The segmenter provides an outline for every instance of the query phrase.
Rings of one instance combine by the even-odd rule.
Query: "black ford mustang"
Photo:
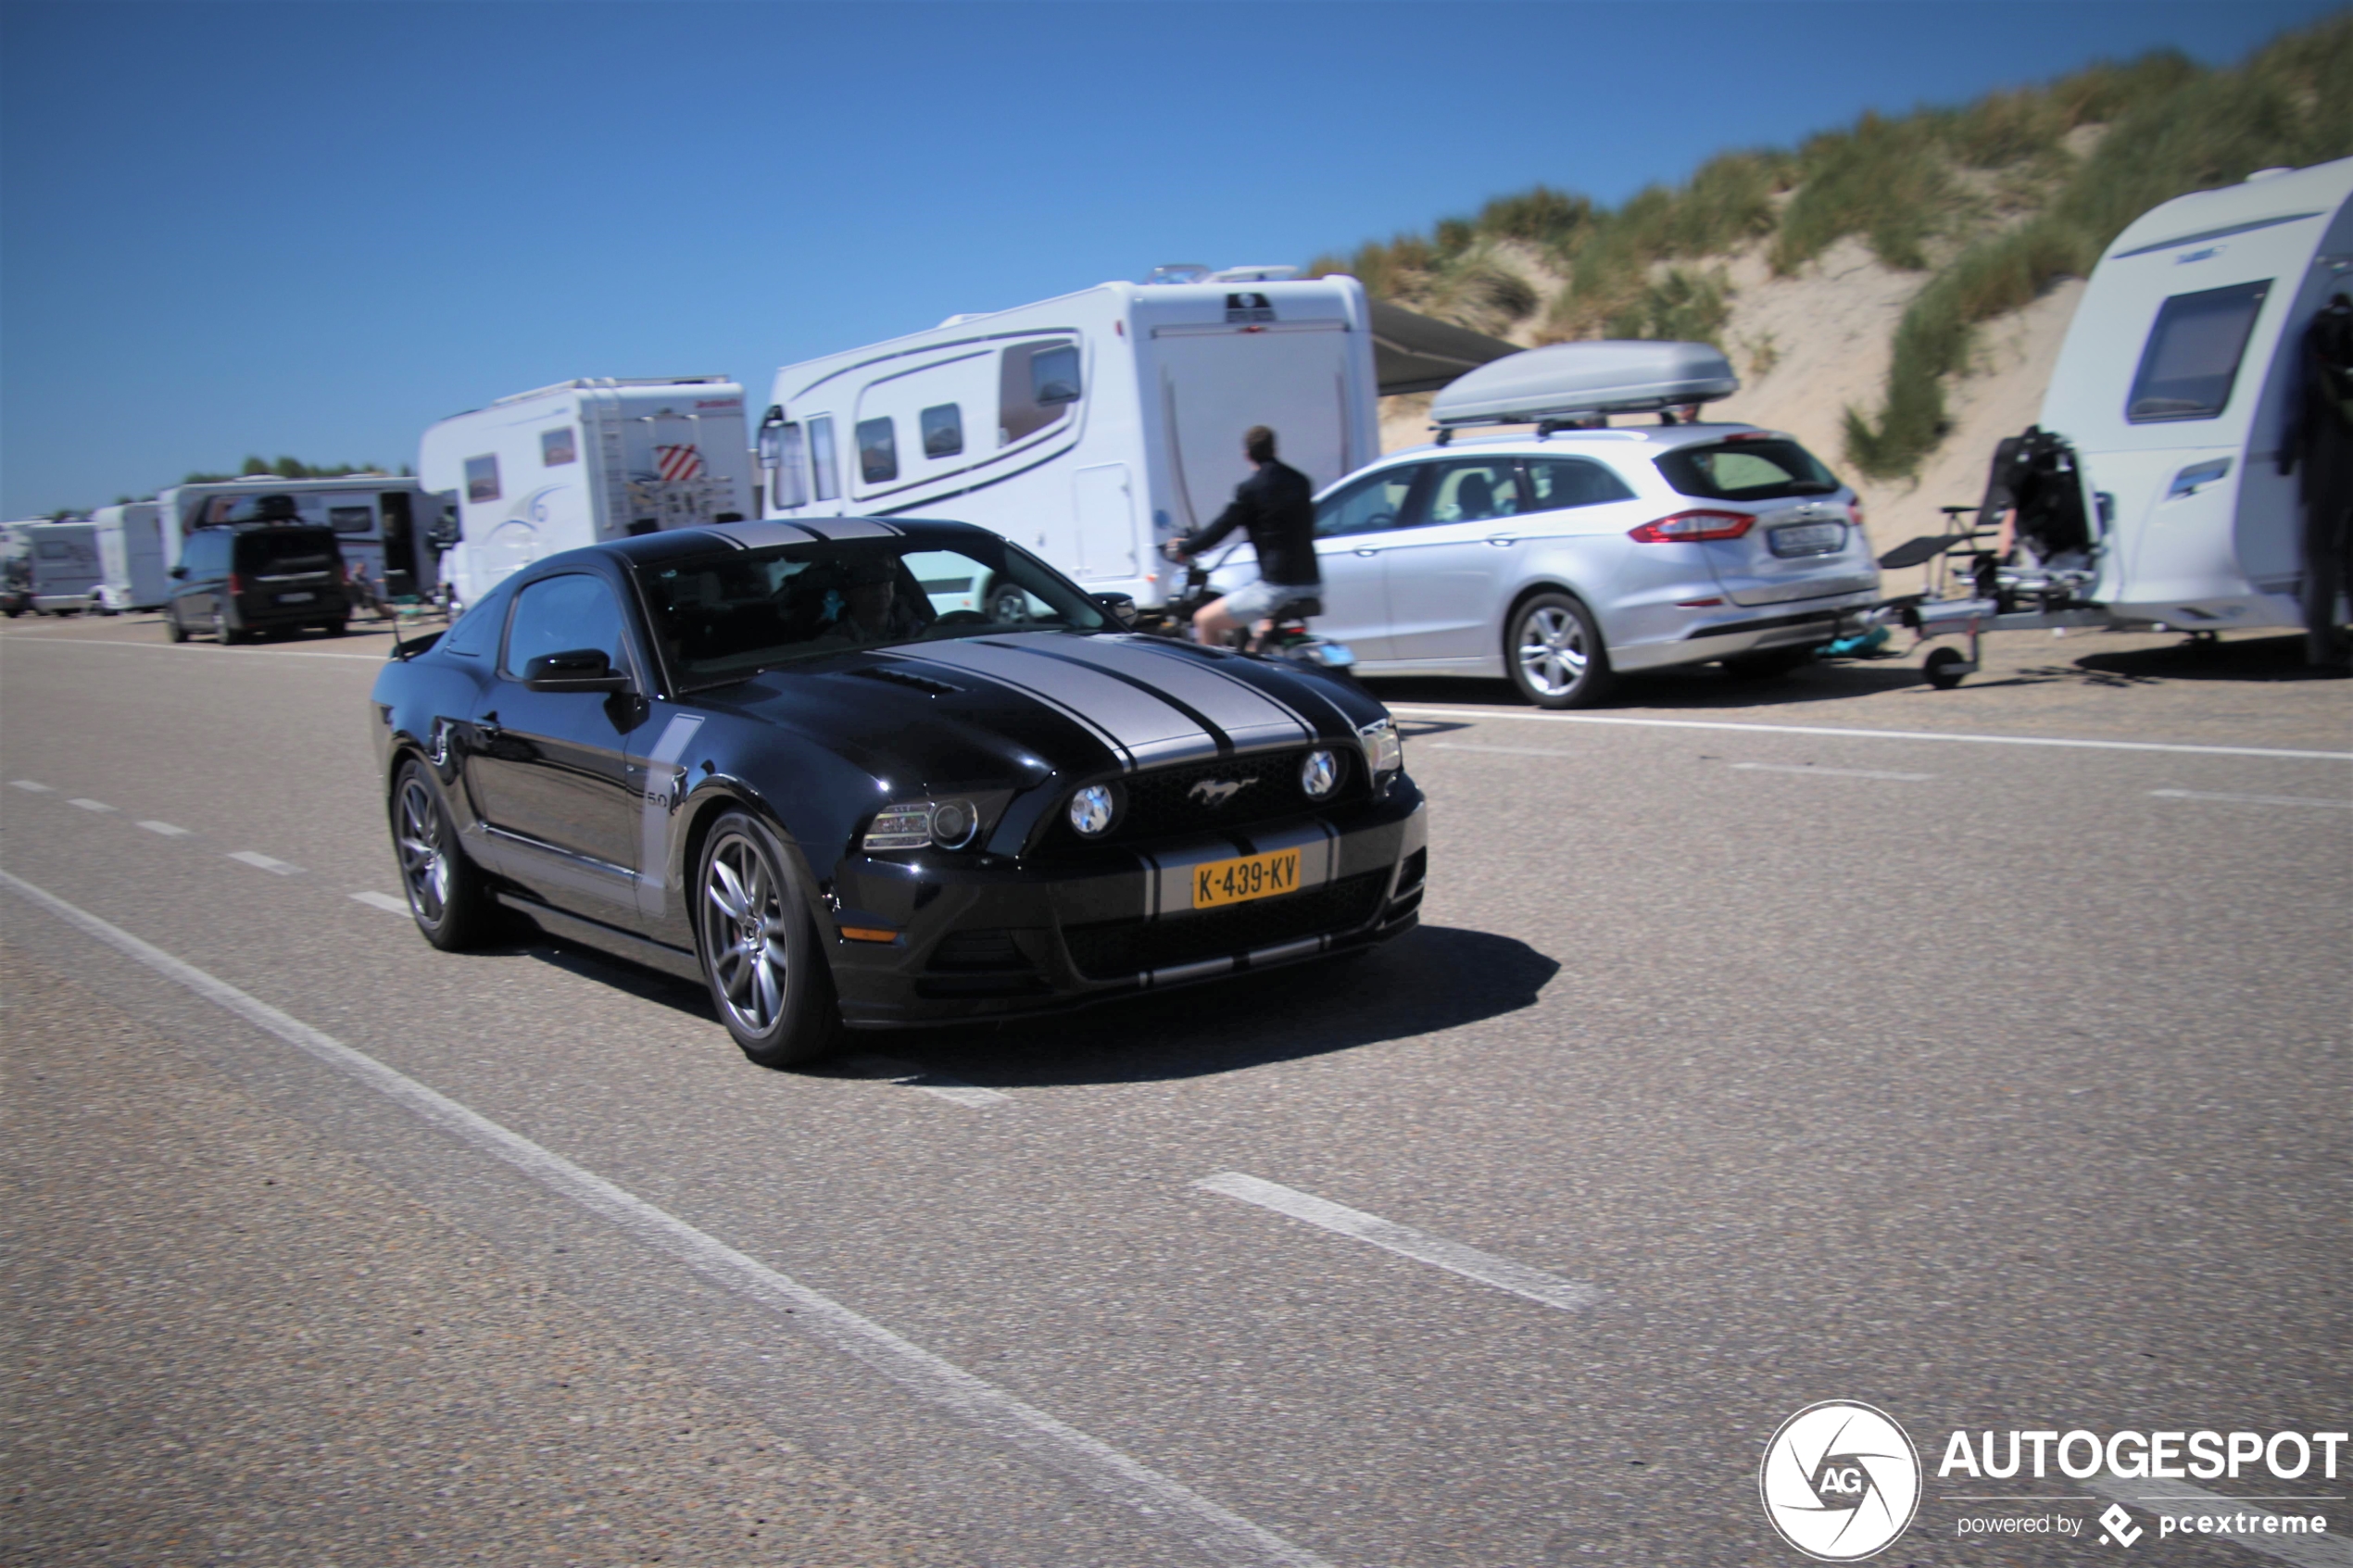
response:
[[[753,1061],[784,1066],[824,1050],[842,1029],[1014,1015],[1369,945],[1412,926],[1426,869],[1426,818],[1386,709],[1340,676],[1126,632],[1118,612],[995,534],[963,524],[837,519],[807,523],[750,522],[654,533],[561,554],[516,573],[434,640],[403,646],[374,684],[371,719],[405,887],[419,927],[438,947],[460,947],[511,909],[554,933],[707,983],[721,1018]]]

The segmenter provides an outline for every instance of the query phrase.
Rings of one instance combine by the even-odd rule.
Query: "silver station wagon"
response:
[[[1473,437],[1398,452],[1333,484],[1316,498],[1316,546],[1324,610],[1315,630],[1349,645],[1364,675],[1508,676],[1529,701],[1547,708],[1581,707],[1603,699],[1614,673],[1718,661],[1743,673],[1775,674],[1793,669],[1880,600],[1880,579],[1854,494],[1793,437],[1743,424],[1687,423],[1556,430],[1538,412],[1538,433]],[[1700,345],[1581,344],[1529,351],[1487,370],[1546,357],[1578,361],[1576,351],[1627,350],[1635,361],[1689,349],[1723,369],[1700,393],[1721,397],[1733,384],[1719,355]],[[1615,409],[1696,403],[1693,382],[1670,378],[1615,398]],[[1589,395],[1555,395],[1550,415],[1592,420]],[[1434,410],[1444,427],[1450,387]],[[1215,578],[1243,577],[1228,563]]]

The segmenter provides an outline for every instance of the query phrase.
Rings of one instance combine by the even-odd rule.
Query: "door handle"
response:
[[[1489,544],[1501,546],[1506,546],[1517,543],[1516,536],[1511,533],[1499,533],[1490,535],[1487,540]]]
[[[1353,550],[1353,554],[1359,557],[1370,558],[1377,556],[1379,552],[1378,548],[1370,547],[1358,547]]]

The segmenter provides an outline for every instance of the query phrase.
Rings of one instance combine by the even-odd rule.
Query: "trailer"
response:
[[[388,597],[430,593],[434,557],[422,545],[422,533],[434,518],[419,480],[405,476],[364,474],[326,479],[295,480],[265,475],[170,487],[155,497],[160,521],[166,571],[179,565],[188,537],[201,528],[272,521],[331,527],[347,565]]]
[[[158,505],[151,502],[132,502],[98,508],[91,515],[101,562],[101,580],[94,607],[107,613],[156,608],[167,599],[170,587]]]
[[[518,394],[435,423],[422,437],[417,470],[437,515],[455,524],[435,542],[445,544],[452,608],[474,602],[511,572],[554,552],[641,533],[744,520],[756,512],[742,387],[723,377],[706,376],[643,379],[581,379]]]
[[[1112,282],[1012,309],[950,318],[935,329],[779,369],[758,440],[765,517],[788,521],[842,515],[948,517],[985,526],[1027,548],[1094,591],[1127,593],[1143,608],[1159,608],[1175,583],[1158,546],[1211,521],[1251,471],[1240,440],[1252,424],[1276,429],[1281,458],[1320,488],[1379,456],[1373,319],[1361,283],[1342,275],[1302,282],[1264,267],[1219,272],[1164,268],[1159,282]]]
[[[1947,646],[1931,653],[1931,680],[1950,686],[1976,668],[1974,638],[1982,631],[2063,626],[2172,627],[2196,633],[2304,626],[2297,479],[2282,473],[2305,330],[2332,296],[2353,291],[2353,157],[2296,170],[2262,169],[2237,185],[2184,195],[2153,208],[2122,231],[2095,268],[2071,321],[2035,428],[2006,448],[1980,508],[1949,508],[1954,532],[1908,543],[1881,559],[1890,568],[1968,559],[1957,591],[1931,591],[1894,611],[1924,637],[1951,632],[1971,638],[1967,655]],[[2058,481],[2057,506],[2024,506],[2005,466],[2031,483],[2037,472]]]
[[[27,540],[31,580],[31,606],[37,614],[72,614],[94,608],[103,577],[94,525],[86,521],[64,521],[29,525],[23,531]]]

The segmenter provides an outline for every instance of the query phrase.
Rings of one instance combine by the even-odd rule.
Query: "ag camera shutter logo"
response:
[[[1904,1533],[1916,1514],[1921,1489],[1921,1466],[1909,1437],[1896,1422],[1872,1406],[1831,1399],[1809,1406],[1786,1420],[1768,1441],[1759,1474],[1760,1495],[1768,1519],[1784,1540],[1807,1557],[1825,1562],[1856,1562],[1879,1553]]]

